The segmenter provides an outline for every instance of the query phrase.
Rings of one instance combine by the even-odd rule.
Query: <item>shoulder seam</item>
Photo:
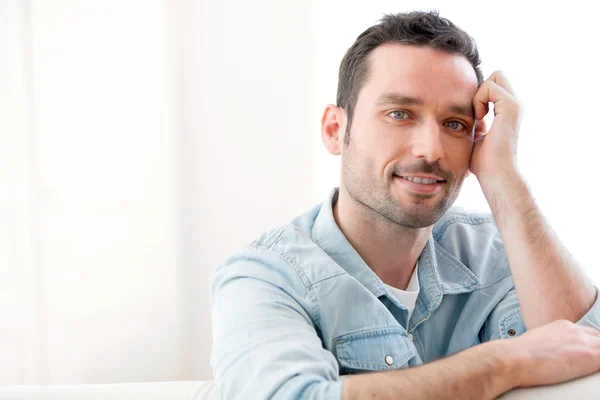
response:
[[[293,268],[300,278],[306,289],[308,291],[311,284],[307,276],[298,265],[273,247],[278,241],[281,236],[286,229],[289,228],[289,225],[285,225],[281,227],[273,239],[267,242],[259,244],[255,242],[246,247],[249,247],[266,251],[276,255],[284,261],[291,267]]]
[[[265,241],[259,242],[260,237],[254,240],[250,243],[243,247],[249,248],[254,247],[256,248],[261,247],[265,247],[269,248],[277,241],[278,241],[281,236],[289,224],[287,225],[283,225],[273,229],[270,234]]]

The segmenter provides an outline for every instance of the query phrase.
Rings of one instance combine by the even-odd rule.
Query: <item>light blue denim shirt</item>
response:
[[[215,269],[211,281],[211,296],[214,340],[211,363],[222,399],[341,399],[341,375],[406,368],[429,362],[490,340],[520,335],[525,331],[509,266],[500,236],[491,216],[471,214],[451,209],[436,224],[419,260],[418,278],[421,289],[413,315],[408,322],[408,312],[356,252],[336,225],[332,210],[338,195],[335,189],[327,201],[284,226],[265,233],[252,243],[228,258]],[[600,329],[600,302],[596,301],[593,307],[579,322]]]

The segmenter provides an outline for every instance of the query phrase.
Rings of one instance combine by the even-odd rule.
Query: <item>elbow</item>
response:
[[[222,398],[237,400],[255,399],[256,400],[264,399],[283,400],[295,399],[308,400],[320,400],[324,399],[339,400],[342,398],[342,382],[338,380],[326,380],[321,377],[313,377],[300,374],[290,378],[282,383],[272,382],[267,382],[261,379],[255,381],[242,383],[238,381],[237,384],[228,385],[226,381],[223,385],[219,385]]]

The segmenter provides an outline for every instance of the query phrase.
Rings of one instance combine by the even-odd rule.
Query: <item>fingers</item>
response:
[[[512,86],[502,71],[495,71],[488,79],[494,82],[505,90],[512,96],[516,99],[517,97],[515,92]]]
[[[567,320],[557,320],[549,324],[553,324],[558,327],[554,329],[564,329],[568,332],[571,331],[575,332],[578,331],[586,333],[586,334],[600,338],[600,331],[596,328],[585,325],[581,325]]]
[[[590,335],[598,338],[599,340],[600,338],[600,331],[592,327],[580,325],[582,326],[580,326],[583,331]]]
[[[479,120],[484,118],[489,110],[489,102],[494,103],[494,109],[496,116],[498,113],[498,102],[504,100],[516,102],[516,101],[509,92],[491,80],[486,80],[479,88],[473,99],[473,104],[475,111],[475,118]]]
[[[600,350],[600,331],[591,326],[581,325],[565,320],[555,321],[557,327],[552,329],[555,333],[563,336],[571,345],[582,345],[588,348],[592,348]]]
[[[479,120],[483,119],[489,110],[489,102],[494,103],[494,111],[495,115],[502,113],[514,113],[518,117],[520,110],[520,105],[514,95],[514,90],[504,75],[500,71],[496,71],[480,86],[473,99],[473,104],[475,111],[475,118]]]

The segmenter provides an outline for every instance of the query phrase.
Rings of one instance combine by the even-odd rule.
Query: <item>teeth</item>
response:
[[[405,179],[416,183],[423,184],[433,184],[437,182],[439,182],[438,181],[434,179],[430,179],[415,177],[402,177]]]

